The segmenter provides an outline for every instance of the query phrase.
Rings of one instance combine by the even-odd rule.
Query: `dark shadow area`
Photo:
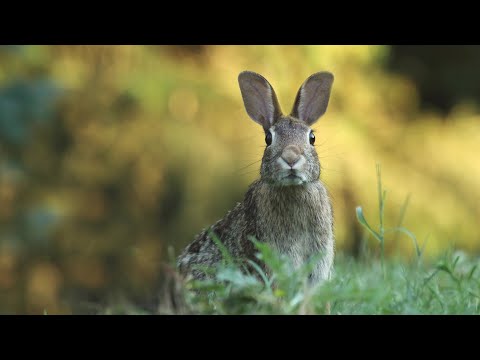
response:
[[[447,114],[454,105],[460,102],[472,102],[478,105],[480,101],[480,46],[466,45],[393,45],[391,49],[387,69],[410,77],[416,84],[420,95],[421,105],[423,109],[433,109]]]

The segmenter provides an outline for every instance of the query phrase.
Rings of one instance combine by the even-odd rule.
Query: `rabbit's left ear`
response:
[[[326,111],[329,101],[330,93],[334,78],[333,74],[326,72],[320,72],[312,75],[303,83],[298,92],[291,114],[294,117],[305,122],[309,125],[311,125],[317,121]]]

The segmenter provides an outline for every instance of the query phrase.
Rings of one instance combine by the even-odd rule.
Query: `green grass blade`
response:
[[[372,229],[366,220],[364,216],[362,207],[361,206],[357,206],[359,207],[356,207],[356,213],[357,219],[361,225],[367,229],[374,237],[376,239],[380,242],[381,242],[381,238],[380,236],[376,231]]]
[[[406,210],[409,204],[411,196],[411,193],[408,193],[403,203],[400,210],[399,217],[397,223],[397,227],[401,227],[405,218]]]
[[[234,259],[225,246],[213,231],[212,229],[209,229],[208,234],[209,236],[219,249],[221,253],[223,258],[226,262],[228,264],[232,264],[235,262]]]
[[[472,277],[474,273],[477,268],[477,265],[474,265],[471,269],[467,277],[470,280]]]
[[[251,260],[247,260],[247,263],[251,265],[254,270],[259,274],[266,287],[270,289],[271,284],[267,276],[263,270],[262,270],[258,264]]]
[[[412,239],[415,249],[417,257],[418,258],[420,258],[422,253],[422,251],[419,246],[418,243],[418,242],[414,234],[407,229],[403,227],[394,227],[396,228],[388,229],[389,233],[390,231],[394,231],[406,234],[406,235]]]

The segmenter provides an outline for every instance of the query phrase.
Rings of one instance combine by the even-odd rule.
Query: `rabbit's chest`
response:
[[[285,218],[286,212],[282,214],[272,214],[271,218],[262,225],[262,238],[276,250],[283,254],[288,255],[296,265],[302,263],[310,256],[314,253],[320,251],[321,247],[323,230],[321,225],[319,224],[319,220],[314,217],[303,214],[303,216],[298,216],[298,212],[295,212],[293,207],[289,218]]]
[[[288,256],[297,267],[310,257],[326,248],[331,237],[331,213],[321,207],[330,205],[318,202],[298,201],[285,201],[269,208],[267,216],[259,221],[258,226],[259,237],[264,241],[268,243],[277,251]]]
[[[258,239],[267,243],[279,252],[290,257],[295,264],[299,265],[312,256],[325,250],[330,253],[333,248],[333,222],[331,208],[328,196],[322,183],[318,182],[300,187],[276,188],[263,184],[259,186],[256,195],[256,214],[255,221],[256,235]]]

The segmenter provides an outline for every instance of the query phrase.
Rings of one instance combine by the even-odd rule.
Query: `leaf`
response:
[[[259,252],[256,256],[266,264],[268,268],[274,272],[282,272],[282,267],[286,266],[286,262],[289,261],[285,257],[278,253],[267,244],[261,242],[257,240],[253,237],[249,237],[249,240],[253,242],[255,246],[259,251]]]
[[[253,261],[249,259],[247,261],[253,269],[257,270],[256,271],[260,276],[264,282],[266,287],[269,289],[270,289],[271,283],[268,279],[267,275],[265,273],[260,267],[258,264]]]
[[[216,266],[212,266],[200,264],[196,264],[192,266],[192,270],[198,270],[202,272],[207,275],[214,275],[216,272]]]
[[[468,277],[469,281],[471,279],[474,273],[477,268],[477,265],[474,265],[470,271]]]
[[[217,276],[217,280],[229,282],[234,285],[238,288],[242,288],[250,286],[259,285],[258,280],[254,277],[243,274],[241,270],[234,268],[236,269],[229,268],[225,268],[218,272]]]
[[[235,262],[233,258],[226,247],[217,236],[210,227],[208,234],[209,236],[219,249],[221,253],[223,258],[227,263],[228,264],[234,264]]]
[[[456,256],[452,265],[452,272],[455,270],[456,266],[457,265],[460,258],[460,256]]]
[[[305,297],[303,293],[302,292],[298,292],[291,300],[289,304],[290,308],[292,309],[291,311],[303,301]]]
[[[221,291],[225,289],[225,286],[219,282],[218,282],[214,280],[207,279],[209,280],[192,280],[191,282],[187,284],[187,288],[194,290],[200,291],[211,292]]]
[[[418,245],[417,239],[416,238],[414,234],[404,227],[397,227],[387,230],[390,231],[397,231],[405,234],[411,238],[414,244],[416,252],[418,259],[422,254],[422,250]]]
[[[401,227],[403,223],[407,207],[408,207],[410,200],[411,196],[410,192],[406,197],[401,207],[398,220],[397,223],[397,227]]]
[[[446,264],[442,262],[442,263],[436,265],[436,269],[441,270],[439,271],[443,271],[449,274],[451,274],[451,270],[450,269]]]
[[[379,242],[381,242],[381,238],[379,234],[370,227],[365,218],[363,214],[363,211],[361,206],[357,206],[359,207],[356,207],[356,211],[357,219],[361,225],[365,227]]]

